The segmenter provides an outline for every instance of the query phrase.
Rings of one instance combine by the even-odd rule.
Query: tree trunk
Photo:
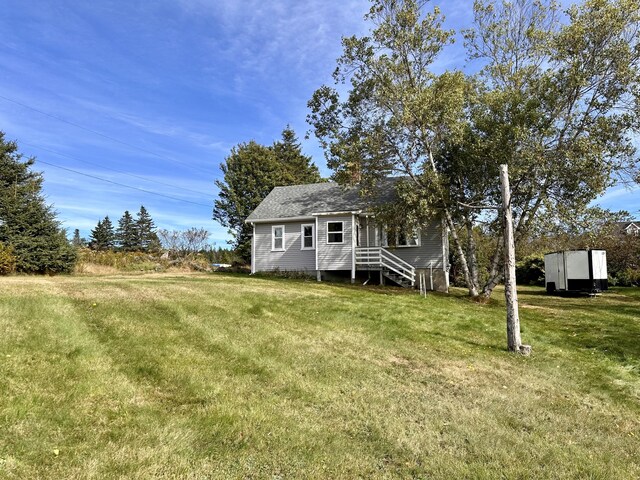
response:
[[[462,244],[454,225],[453,220],[448,209],[444,207],[445,218],[453,240],[455,250],[460,262],[470,296],[474,298],[478,296],[478,285],[473,281]]]
[[[502,279],[504,275],[504,265],[503,267],[504,260],[503,256],[504,248],[504,234],[501,234],[496,245],[496,247],[491,260],[489,275],[485,284],[482,289],[482,294],[485,299],[489,299],[494,289]]]
[[[443,210],[445,215],[445,220],[449,229],[454,245],[455,251],[458,256],[470,296],[474,298],[478,296],[478,283],[472,278],[465,253],[455,227],[452,216],[444,201],[444,197],[440,189],[439,183],[437,183],[438,193],[442,201],[444,206]],[[428,154],[432,169],[439,182],[439,176],[433,156],[433,151],[429,149]]]
[[[480,286],[479,277],[477,257],[477,248],[473,232],[473,224],[472,220],[468,216],[466,223],[467,232],[468,238],[468,249],[469,261],[470,277],[473,284],[476,288]]]
[[[507,336],[508,350],[514,352],[526,354],[530,353],[530,346],[522,345],[521,341],[516,284],[515,259],[515,247],[513,227],[513,218],[511,204],[511,196],[509,184],[508,169],[508,165],[504,164],[500,166],[500,176],[502,197],[504,242],[504,252],[505,258],[504,265],[505,287],[505,295],[507,315]]]

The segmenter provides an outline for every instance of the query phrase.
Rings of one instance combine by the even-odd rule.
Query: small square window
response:
[[[332,244],[340,244],[344,242],[344,222],[339,221],[337,222],[327,222],[327,243]]]

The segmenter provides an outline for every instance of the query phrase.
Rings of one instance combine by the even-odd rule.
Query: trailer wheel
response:
[[[548,282],[546,285],[546,291],[548,294],[552,294],[555,292],[556,288],[555,286],[555,282]]]

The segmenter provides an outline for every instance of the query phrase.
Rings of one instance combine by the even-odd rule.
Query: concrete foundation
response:
[[[431,290],[441,292],[448,293],[449,285],[449,272],[441,269],[420,268],[416,268],[416,288],[419,288],[419,278],[421,273],[424,273],[427,290]]]

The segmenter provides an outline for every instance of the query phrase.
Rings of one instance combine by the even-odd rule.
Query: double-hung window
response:
[[[301,250],[311,250],[315,249],[315,234],[314,236],[315,224],[302,224],[301,227]]]
[[[340,244],[344,243],[344,221],[328,221],[327,224],[327,244]]]
[[[278,225],[276,226],[272,226],[272,251],[284,251],[285,241],[285,232],[284,225]]]

